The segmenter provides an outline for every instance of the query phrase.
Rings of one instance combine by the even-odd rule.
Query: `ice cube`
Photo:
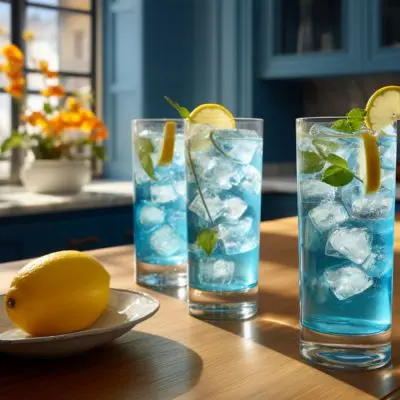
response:
[[[151,234],[149,241],[151,248],[159,255],[167,257],[185,249],[185,243],[183,239],[168,225],[164,225]]]
[[[310,283],[310,291],[318,304],[322,304],[326,302],[328,298],[329,292],[329,286],[324,277],[323,276],[321,277],[312,279]]]
[[[207,257],[199,260],[198,269],[198,279],[201,284],[230,284],[234,280],[235,266],[234,262],[222,259],[218,259],[213,257]]]
[[[156,206],[152,205],[143,205],[139,210],[139,220],[142,225],[156,225],[161,224],[164,222],[165,218],[165,211],[160,208]]]
[[[379,149],[381,156],[381,167],[384,169],[395,170],[396,168],[396,142],[395,142],[387,147],[384,146],[380,146]]]
[[[133,175],[135,183],[135,184],[140,185],[149,182],[151,179],[144,170],[139,161],[135,159],[133,165]]]
[[[394,171],[389,170],[381,169],[381,187],[388,190],[392,191],[395,189],[396,181],[396,172]]]
[[[242,130],[220,129],[222,130],[217,130],[213,133],[213,137],[220,147],[229,157],[242,164],[249,164],[252,160],[254,155],[257,150],[261,151],[262,140],[255,131],[247,130]]]
[[[223,203],[218,195],[207,189],[202,192],[203,194],[204,200],[210,213],[212,219],[214,220],[221,216],[224,211],[223,207]],[[200,195],[198,193],[189,206],[189,210],[208,222],[211,222],[205,209]]]
[[[391,270],[393,263],[392,257],[386,258],[384,248],[380,248],[374,248],[372,253],[370,255],[366,260],[362,266],[367,275],[373,278],[379,278]]]
[[[157,184],[152,184],[150,188],[150,192],[151,198],[153,202],[162,204],[174,201],[178,198],[178,196],[172,184],[164,183],[161,183]]]
[[[346,210],[343,205],[335,201],[330,202],[323,202],[309,212],[309,217],[311,221],[317,230],[322,233],[344,222],[349,218]]]
[[[186,197],[186,181],[182,180],[181,181],[177,181],[173,183],[173,186],[177,194],[181,196]]]
[[[249,217],[247,217],[235,222],[225,222],[218,225],[218,229],[219,235],[225,249],[225,253],[229,255],[241,254],[255,249],[259,243],[257,231],[252,231],[253,223],[253,219]]]
[[[248,207],[247,203],[239,197],[233,196],[223,200],[224,213],[224,217],[228,219],[229,220],[237,220],[241,217]]]
[[[354,265],[350,264],[337,268],[330,268],[324,271],[324,275],[325,279],[335,296],[340,300],[344,300],[361,293],[368,289],[373,283],[373,279],[368,276],[362,269]]]
[[[360,219],[384,219],[388,217],[392,209],[394,201],[394,196],[387,190],[382,190],[378,193],[363,196],[353,199],[352,206],[352,213],[353,217]]]
[[[328,238],[326,246],[326,255],[336,257],[345,258],[356,264],[363,264],[371,253],[371,238],[367,230],[363,228],[348,228],[340,227],[333,231]]]
[[[233,185],[237,185],[241,178],[241,171],[236,163],[223,157],[212,157],[207,164],[203,166],[202,180],[206,181],[207,186],[210,187],[227,190],[231,189]]]
[[[335,196],[336,190],[334,187],[319,180],[309,180],[301,181],[300,185],[301,193],[303,202],[318,203],[323,200],[333,200]]]
[[[243,176],[242,180],[240,184],[240,185],[244,190],[249,191],[255,194],[259,194],[261,193],[261,189],[262,179],[261,174],[257,168],[252,165],[248,165],[244,167],[242,172]]]
[[[309,130],[309,134],[313,136],[327,136],[334,137],[343,136],[343,133],[324,125],[316,124],[315,124],[311,126]]]

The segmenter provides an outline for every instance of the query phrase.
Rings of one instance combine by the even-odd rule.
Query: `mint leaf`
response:
[[[203,230],[199,233],[199,234],[196,240],[197,245],[204,250],[207,254],[209,256],[211,255],[215,248],[216,244],[218,240],[218,234],[215,230],[214,228],[208,228]]]
[[[155,177],[153,162],[150,156],[150,154],[154,151],[154,147],[150,139],[146,138],[138,138],[136,141],[136,147],[139,160],[142,167],[146,173],[151,179],[156,180],[156,175]]]
[[[164,98],[172,107],[176,109],[182,118],[185,119],[189,118],[190,113],[188,109],[179,105],[179,104],[174,101],[168,97],[166,96],[164,96]]]
[[[353,127],[351,123],[346,119],[338,119],[340,120],[336,120],[332,125],[332,128],[340,132],[349,133],[353,133]]]
[[[366,114],[366,111],[363,109],[357,108],[355,108],[351,110],[345,115],[351,120],[359,120],[363,121],[364,118]]]
[[[331,153],[326,157],[327,161],[334,165],[338,166],[345,169],[348,169],[348,164],[346,160],[335,154]]]
[[[353,173],[347,169],[341,167],[337,165],[332,165],[324,171],[321,181],[336,187],[344,186],[351,182],[354,177]]]
[[[306,173],[314,173],[319,171],[323,169],[325,162],[321,157],[320,155],[314,152],[308,151],[302,151],[300,152],[301,162],[301,172]]]

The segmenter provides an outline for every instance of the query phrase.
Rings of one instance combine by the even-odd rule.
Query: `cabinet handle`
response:
[[[80,245],[92,243],[99,243],[100,241],[100,239],[98,237],[94,236],[88,236],[88,237],[80,239],[69,239],[68,242],[69,247],[79,246]]]

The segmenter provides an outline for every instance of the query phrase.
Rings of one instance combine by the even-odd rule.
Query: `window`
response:
[[[24,44],[21,38],[23,30],[32,31],[35,35],[35,40],[25,46],[26,62],[25,71],[26,75],[28,96],[27,97],[28,105],[34,109],[41,107],[43,100],[39,95],[43,82],[36,65],[32,60],[44,59],[49,62],[49,68],[60,72],[59,80],[66,88],[68,95],[78,90],[95,92],[95,0],[0,0],[0,27],[9,32],[8,37],[0,37],[0,47],[10,40],[22,48]],[[12,127],[18,125],[18,118],[17,111],[10,100],[10,96],[3,91],[5,82],[0,79],[0,141],[10,134]]]

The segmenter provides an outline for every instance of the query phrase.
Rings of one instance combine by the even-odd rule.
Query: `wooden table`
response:
[[[380,370],[362,373],[348,373],[324,371],[309,365],[300,358],[298,348],[298,287],[297,222],[294,218],[261,223],[260,312],[258,318],[245,322],[210,323],[188,316],[183,290],[163,294],[144,289],[162,301],[158,314],[112,344],[68,359],[50,360],[29,360],[0,355],[0,400],[65,400],[202,399],[329,399],[400,399],[400,357],[399,294],[398,288],[400,276],[395,272],[393,348],[393,365]],[[133,249],[129,246],[92,251],[112,274],[112,287],[137,289],[133,282]],[[15,262],[0,265],[0,290],[6,290],[13,275],[23,263]],[[396,264],[400,259],[400,229],[396,231]]]

